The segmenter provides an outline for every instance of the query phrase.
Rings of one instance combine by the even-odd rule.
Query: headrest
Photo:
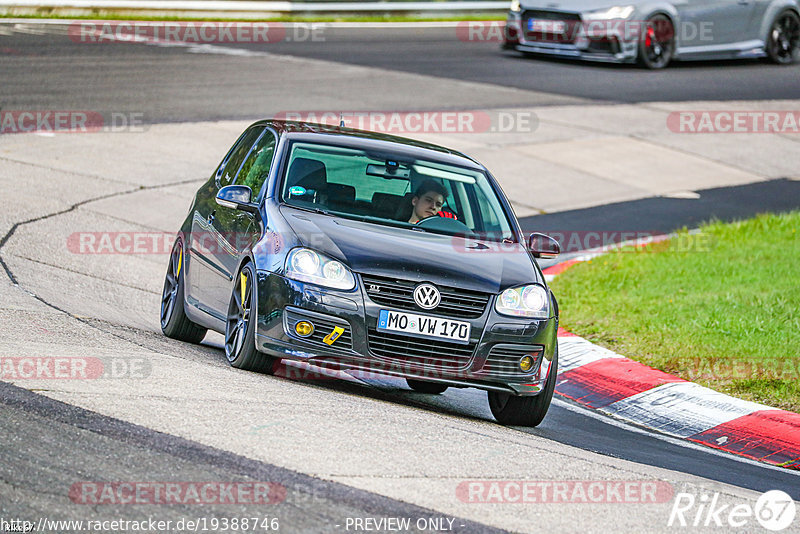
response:
[[[289,187],[298,186],[319,191],[327,189],[327,175],[325,166],[323,162],[317,160],[306,158],[295,158],[292,162],[287,175],[287,182]]]

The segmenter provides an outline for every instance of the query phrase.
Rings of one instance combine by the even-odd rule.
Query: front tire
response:
[[[408,386],[413,390],[417,392],[429,394],[440,394],[447,390],[448,386],[444,384],[433,382],[410,379],[406,379]]]
[[[179,238],[175,243],[172,250],[163,288],[160,312],[161,331],[168,337],[182,341],[193,343],[199,343],[206,335],[207,329],[195,324],[186,316],[184,308],[184,263],[182,242]]]
[[[658,14],[651,17],[646,21],[645,26],[639,41],[638,55],[637,60],[640,65],[653,70],[665,68],[670,62],[674,54],[675,46],[675,36],[674,27],[671,20],[664,15]]]
[[[248,263],[242,269],[236,278],[228,310],[225,333],[225,354],[231,366],[245,370],[273,374],[276,360],[272,357],[258,351],[255,346],[255,333],[257,317],[257,297],[255,272],[252,265]]]
[[[539,425],[544,418],[550,406],[555,386],[558,367],[558,351],[556,347],[549,375],[544,390],[536,396],[514,396],[510,394],[493,391],[488,391],[488,398],[491,411],[499,423],[504,425],[532,427]]]
[[[776,64],[787,65],[797,62],[800,57],[800,18],[794,11],[787,10],[782,12],[778,15],[770,28],[769,34],[767,38],[766,49],[767,54],[770,60]]]

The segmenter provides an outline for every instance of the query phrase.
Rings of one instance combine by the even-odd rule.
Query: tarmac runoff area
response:
[[[531,524],[559,531],[594,529],[668,531],[671,501],[655,498],[626,513],[606,504],[531,506],[506,506],[477,491],[473,500],[458,487],[466,481],[574,480],[667,482],[674,492],[717,495],[719,504],[755,503],[758,493],[694,476],[591,453],[496,425],[484,411],[473,417],[456,417],[385,399],[380,394],[336,384],[311,385],[230,369],[219,350],[221,336],[210,335],[201,347],[173,342],[160,335],[157,312],[167,253],[82,253],[69,248],[70,237],[80,232],[174,234],[198,185],[206,179],[248,121],[148,125],[138,131],[0,135],[0,182],[10,197],[0,215],[0,256],[9,275],[0,285],[0,316],[5,326],[0,337],[0,358],[52,356],[115,359],[143,370],[138,375],[124,370],[116,380],[3,379],[44,396],[134,424],[326,480],[331,480],[454,516],[509,530],[529,532]],[[507,111],[534,113],[538,124],[535,131],[408,135],[462,150],[488,166],[500,181],[520,217],[661,195],[690,199],[704,189],[800,177],[800,136],[788,134],[677,134],[667,128],[670,112],[690,110],[797,110],[798,101],[553,107]],[[688,387],[672,382],[659,387]]]

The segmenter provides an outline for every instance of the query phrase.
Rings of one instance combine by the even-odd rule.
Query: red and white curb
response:
[[[587,407],[624,421],[669,435],[781,467],[800,470],[800,414],[794,413],[731,397],[650,367],[615,353],[559,328],[559,371],[556,393]],[[583,256],[548,268],[543,271],[549,280],[575,263],[588,260],[602,252],[590,252]]]

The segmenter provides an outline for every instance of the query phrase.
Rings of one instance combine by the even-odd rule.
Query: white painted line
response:
[[[237,0],[224,1],[204,0],[1,0],[0,7],[70,7],[74,8],[158,10],[169,11],[173,10],[194,11],[242,11],[291,13],[304,12],[371,12],[384,11],[407,12],[432,11],[438,12],[457,11],[506,10],[510,3],[503,1],[410,2],[320,2],[298,3],[282,1],[259,1]]]
[[[344,29],[360,29],[364,28],[383,29],[400,29],[423,28],[454,28],[464,24],[464,21],[415,21],[411,22],[326,22],[312,23],[321,25],[325,28]],[[488,24],[492,22],[500,22],[504,23],[504,21],[468,21],[480,24]]]
[[[265,52],[230,46],[223,46],[205,43],[198,43],[166,40],[144,39],[130,39],[125,36],[119,37],[110,33],[104,35],[101,30],[95,30],[95,34],[98,38],[102,36],[104,40],[114,41],[133,44],[141,44],[166,48],[187,48],[188,53],[205,54],[212,54],[247,57],[267,57],[278,58],[278,56]],[[156,25],[163,25],[163,22],[157,22]]]
[[[596,345],[582,338],[569,336],[558,338],[559,356],[559,373],[571,370],[593,362],[598,360],[612,358],[624,358],[622,356],[602,347]]]
[[[678,382],[665,384],[621,400],[599,410],[617,417],[676,437],[687,438],[742,416],[761,410],[767,410],[772,408],[759,404],[731,397],[691,382]]]
[[[664,194],[660,196],[665,198],[682,199],[700,199],[700,194],[694,191],[683,190],[685,191],[676,191],[669,193]]]
[[[420,21],[398,22],[322,22],[310,21],[308,22],[272,22],[272,24],[280,24],[288,28],[305,28],[312,26],[321,28],[344,29],[408,29],[431,28],[455,28],[465,23],[462,21]],[[93,22],[91,19],[43,19],[21,18],[0,18],[0,25],[12,24],[51,25],[68,25],[78,22]],[[167,22],[182,22],[180,21],[136,21],[138,26],[162,26]],[[467,21],[471,23],[484,24],[503,22],[504,21]],[[242,19],[240,23],[271,22]],[[102,22],[112,23],[115,21],[102,19],[94,22]],[[0,32],[5,31],[0,26]],[[0,7],[2,7],[2,0],[0,0]],[[134,22],[127,19],[125,22]]]
[[[723,451],[682,439],[645,429],[632,425],[627,421],[621,421],[604,414],[599,414],[596,410],[577,405],[554,396],[552,403],[565,409],[627,431],[648,436],[678,446],[714,455],[735,461],[800,477],[800,471],[787,469],[737,455],[730,452]]]

